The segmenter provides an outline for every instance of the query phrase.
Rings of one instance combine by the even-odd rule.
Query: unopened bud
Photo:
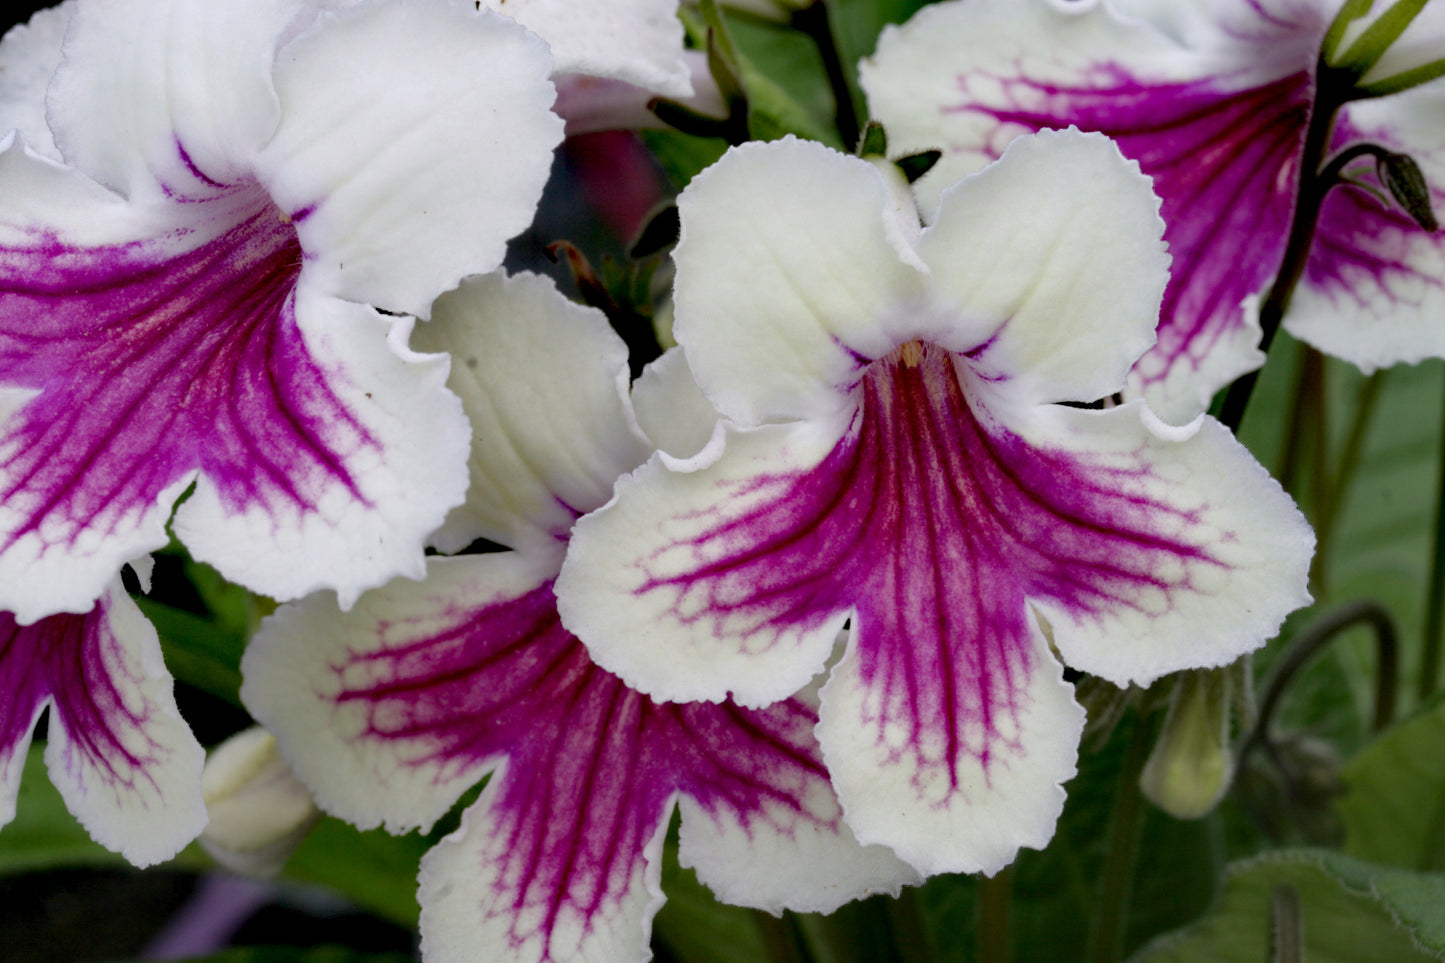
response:
[[[211,820],[198,842],[224,868],[242,875],[257,877],[275,876],[321,816],[308,790],[297,780],[282,757],[271,734],[258,726],[241,732],[214,749],[209,755],[202,774],[202,793]]]
[[[1140,777],[1140,787],[1145,797],[1161,809],[1179,819],[1199,819],[1212,810],[1227,789],[1233,776],[1234,760],[1229,743],[1231,688],[1227,669],[1185,671],[1176,682],[1164,727]]]

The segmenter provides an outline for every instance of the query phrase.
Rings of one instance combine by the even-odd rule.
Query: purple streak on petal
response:
[[[118,654],[120,643],[107,624],[104,598],[86,615],[61,614],[49,617],[28,626],[18,626],[10,613],[0,613],[0,756],[8,755],[29,732],[37,708],[45,699],[53,699],[51,725],[65,730],[73,751],[82,754],[115,791],[132,788],[141,780],[152,782],[147,770],[163,761],[167,751],[145,738],[147,715],[126,704],[125,692],[137,690],[146,680],[136,677],[117,679],[113,674],[127,661]],[[66,768],[82,768],[72,762]]]
[[[1267,285],[1275,273],[1286,242],[1292,211],[1297,168],[1311,95],[1310,76],[1298,71],[1261,86],[1231,89],[1206,81],[1152,84],[1132,77],[1116,65],[1101,65],[1087,83],[1076,87],[1052,86],[1023,79],[988,78],[1003,85],[1008,104],[992,107],[973,101],[944,110],[986,115],[1015,133],[1070,126],[1106,134],[1151,177],[1162,202],[1165,238],[1174,262],[1162,305],[1158,344],[1141,360],[1138,372],[1146,383],[1163,380],[1176,364],[1198,368],[1222,336],[1245,322],[1241,302]],[[965,74],[958,83],[966,94],[974,80]]]
[[[561,626],[550,581],[528,594],[479,609],[455,608],[419,628],[405,622],[382,625],[380,635],[399,641],[376,652],[354,655],[334,668],[339,680],[359,666],[387,681],[360,688],[343,687],[337,702],[367,704],[370,727],[360,738],[401,745],[408,765],[470,768],[503,756],[509,760],[497,805],[502,824],[486,827],[489,835],[505,834],[508,865],[497,874],[508,885],[482,913],[510,917],[517,947],[540,934],[547,944],[561,917],[575,915],[588,922],[611,907],[623,894],[648,842],[668,815],[674,793],[689,795],[710,813],[728,812],[746,826],[761,818],[764,801],[801,813],[806,785],[827,779],[813,732],[817,714],[794,699],[760,710],[746,710],[729,703],[658,704],[592,663],[581,643]]]
[[[310,356],[294,315],[294,291],[302,256],[293,226],[259,193],[230,229],[193,250],[170,256],[159,242],[90,249],[69,248],[55,238],[38,238],[34,246],[0,251],[0,384],[38,390],[0,444],[0,498],[24,511],[25,522],[3,536],[8,543],[31,531],[42,531],[48,543],[71,541],[86,528],[107,531],[146,509],[163,489],[197,468],[217,485],[224,503],[238,512],[256,505],[311,510],[326,487],[340,483],[358,495],[345,460],[373,440],[330,390],[326,374]],[[238,198],[227,197],[228,211],[236,211]]]
[[[886,731],[906,731],[920,769],[945,768],[956,790],[962,758],[973,757],[987,766],[999,750],[1019,751],[1011,741],[1028,676],[1036,667],[1024,600],[1048,600],[1082,619],[1140,603],[1141,593],[1168,593],[1189,585],[1191,567],[1215,564],[1206,548],[1172,532],[1186,531],[1196,517],[1139,492],[1148,470],[1105,466],[1078,454],[1034,448],[1001,426],[990,423],[969,405],[951,355],[935,346],[912,343],[871,365],[856,390],[860,405],[848,433],[817,467],[806,472],[757,478],[720,493],[719,524],[692,541],[696,569],[652,578],[639,592],[674,591],[673,613],[682,620],[708,619],[729,635],[770,635],[785,627],[819,625],[838,612],[855,609],[861,679],[881,697],[879,714],[866,720],[883,744]],[[729,497],[742,497],[759,506],[735,515],[725,507]]]
[[[1409,250],[1426,233],[1390,199],[1389,190],[1381,184],[1372,158],[1363,158],[1349,170],[1356,179],[1376,189],[1378,197],[1361,188],[1346,185],[1333,189],[1325,198],[1302,281],[1332,298],[1367,310],[1379,289],[1389,284],[1393,301],[1401,290],[1445,287],[1445,279],[1418,270],[1411,265]],[[1365,140],[1397,150],[1407,150],[1407,146],[1388,142],[1388,137],[1363,135],[1344,116],[1337,123],[1331,142],[1332,153]],[[1445,189],[1431,184],[1435,209],[1445,207]],[[1373,311],[1360,310],[1361,335],[1367,337]]]

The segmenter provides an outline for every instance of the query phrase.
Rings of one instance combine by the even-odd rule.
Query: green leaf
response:
[[[720,138],[699,138],[673,130],[644,130],[639,132],[644,144],[666,173],[675,190],[681,190],[701,171],[717,161],[729,147],[726,141]]]
[[[694,963],[751,963],[768,957],[757,923],[755,911],[719,903],[691,870],[678,866],[675,847],[669,844],[662,871],[666,902],[653,921],[655,938],[667,946],[675,958]]]
[[[790,133],[849,151],[856,145],[843,145],[832,125],[832,96],[818,51],[803,33],[774,25],[735,18],[729,21],[729,28],[738,49],[739,66],[749,105],[749,128],[754,140],[773,140]]]
[[[218,622],[156,602],[143,596],[135,596],[136,603],[158,632],[166,666],[175,678],[235,705],[240,705],[239,690],[241,684],[240,661],[246,637],[229,631]]]
[[[401,925],[415,927],[420,913],[416,898],[417,876],[420,859],[432,843],[417,833],[394,837],[381,830],[360,831],[336,818],[324,818],[287,864],[283,874],[287,878],[324,885],[339,891],[360,906]]]
[[[1445,944],[1440,938],[1445,932],[1445,878],[1376,866],[1326,852],[1301,850],[1278,852],[1232,865],[1223,894],[1210,912],[1197,922],[1156,940],[1132,958],[1132,963],[1254,963],[1270,958],[1272,901],[1278,887],[1292,886],[1299,897],[1305,959],[1312,963],[1411,963],[1441,959]]]
[[[1345,826],[1345,852],[1357,858],[1419,870],[1445,870],[1445,702],[1441,702],[1391,729],[1351,759],[1343,770],[1349,792],[1336,804]]]

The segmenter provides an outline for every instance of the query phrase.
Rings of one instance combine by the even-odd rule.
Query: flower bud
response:
[[[1176,681],[1164,727],[1140,777],[1140,787],[1145,797],[1161,809],[1179,819],[1201,818],[1212,810],[1229,786],[1233,775],[1234,760],[1229,743],[1231,687],[1226,669],[1185,671]]]
[[[211,751],[202,773],[202,792],[211,821],[198,840],[209,855],[225,868],[241,875],[261,877],[275,876],[321,816],[308,790],[297,780],[282,757],[271,734],[258,726],[237,734]]]

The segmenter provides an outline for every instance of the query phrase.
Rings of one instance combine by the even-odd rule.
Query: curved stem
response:
[[[1313,623],[1295,637],[1272,669],[1254,727],[1242,743],[1239,755],[1241,761],[1256,745],[1268,745],[1271,722],[1289,685],[1308,661],[1345,630],[1359,624],[1369,625],[1375,632],[1377,659],[1377,681],[1372,729],[1379,733],[1394,719],[1398,668],[1397,632],[1388,611],[1376,601],[1360,600],[1341,605]]]

